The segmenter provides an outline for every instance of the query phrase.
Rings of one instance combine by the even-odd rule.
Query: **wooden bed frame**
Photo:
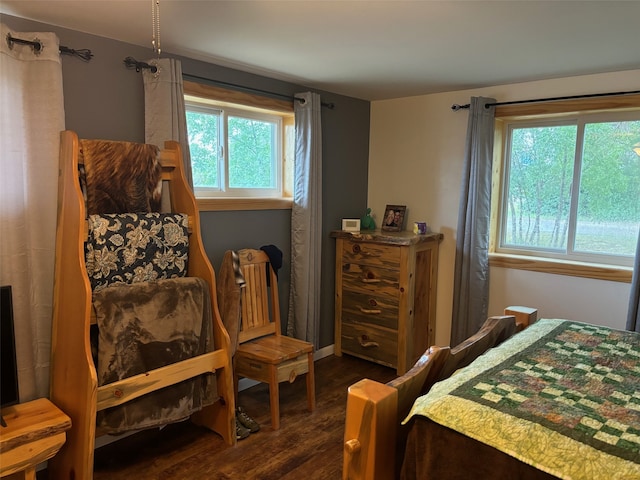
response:
[[[347,400],[344,442],[343,480],[377,480],[398,478],[403,459],[408,427],[400,424],[408,414],[415,399],[428,391],[435,382],[447,378],[459,368],[466,366],[487,350],[501,343],[536,319],[538,310],[523,307],[508,307],[505,311],[510,315],[489,317],[477,333],[454,348],[433,346],[429,348],[407,373],[385,384],[365,378],[349,387]]]
[[[93,463],[96,432],[96,413],[101,410],[127,402],[146,394],[204,373],[214,372],[219,400],[194,414],[190,419],[219,433],[227,444],[235,445],[235,404],[229,336],[222,322],[217,305],[215,274],[202,245],[198,212],[193,194],[187,184],[182,169],[182,157],[179,144],[173,141],[167,142],[160,155],[163,184],[170,183],[170,201],[173,211],[188,214],[190,230],[187,276],[201,277],[208,282],[212,304],[214,351],[103,386],[98,386],[96,369],[92,358],[89,334],[92,321],[92,294],[85,264],[84,242],[87,238],[84,200],[78,177],[79,151],[79,140],[74,132],[65,131],[61,132],[58,214],[56,246],[51,374],[51,400],[72,419],[72,427],[67,433],[67,441],[58,454],[48,462],[49,477],[89,480],[93,477]]]

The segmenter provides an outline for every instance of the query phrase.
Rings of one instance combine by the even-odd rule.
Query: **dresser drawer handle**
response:
[[[371,341],[368,336],[363,334],[358,339],[358,340],[360,344],[363,348],[374,348],[379,346],[378,342]]]
[[[378,309],[366,309],[360,306],[359,308],[361,312],[361,313],[370,314],[380,314],[382,310]]]
[[[378,283],[382,280],[374,278],[373,278],[362,278],[362,282],[365,283]]]
[[[361,246],[358,244],[354,244],[352,247],[352,251],[354,254],[358,254],[367,257],[379,257],[382,255],[379,253],[374,253],[366,251],[363,251]]]

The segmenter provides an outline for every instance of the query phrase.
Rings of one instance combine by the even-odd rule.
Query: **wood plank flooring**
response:
[[[331,355],[316,362],[316,409],[312,414],[307,411],[305,378],[299,378],[292,384],[280,383],[281,428],[277,432],[271,429],[270,422],[268,385],[260,384],[239,393],[239,403],[262,426],[260,431],[239,442],[235,447],[227,447],[217,434],[187,422],[170,425],[161,430],[144,431],[97,449],[95,455],[94,480],[186,479],[191,480],[244,479],[275,480],[328,480],[341,478],[343,453],[342,449],[347,387],[364,377],[386,382],[395,377],[395,370],[346,355],[339,357]],[[38,475],[38,480],[46,480],[46,470]]]

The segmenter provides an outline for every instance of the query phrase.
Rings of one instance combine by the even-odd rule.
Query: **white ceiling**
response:
[[[640,68],[640,0],[618,1],[482,1],[405,1],[401,0],[383,1],[245,0],[217,1],[160,0],[160,44],[163,51],[301,84],[309,87],[369,100],[386,99],[542,79]],[[152,46],[151,0],[131,1],[95,0],[73,1],[14,1],[0,0],[0,12],[144,46]]]

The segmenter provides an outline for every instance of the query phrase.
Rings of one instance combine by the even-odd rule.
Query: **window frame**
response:
[[[220,148],[216,163],[218,183],[218,187],[200,187],[194,186],[194,192],[197,198],[219,198],[223,197],[236,198],[279,198],[283,196],[282,159],[282,136],[283,122],[281,116],[247,109],[220,106],[192,96],[188,96],[185,100],[185,107],[187,111],[191,111],[218,116],[219,122],[218,140]],[[273,175],[271,187],[251,188],[231,187],[230,182],[230,171],[229,122],[230,118],[236,118],[259,121],[273,125],[276,130],[271,132],[272,150],[272,160],[271,171]]]
[[[500,230],[497,226],[502,219],[501,214],[507,143],[507,128],[510,123],[522,123],[540,120],[563,122],[568,118],[589,114],[602,114],[602,118],[613,112],[640,112],[640,94],[569,100],[545,103],[497,106],[495,114],[495,127],[492,198],[489,257],[490,266],[494,267],[511,268],[548,273],[623,282],[630,282],[633,271],[632,267],[607,264],[575,258],[571,259],[523,253],[509,249],[498,248]]]
[[[293,100],[281,100],[224,88],[208,84],[184,80],[184,90],[185,102],[193,102],[205,105],[210,105],[214,108],[240,111],[244,113],[255,112],[259,115],[264,114],[280,118],[282,122],[281,128],[282,134],[281,144],[283,149],[279,154],[280,162],[278,180],[281,186],[281,193],[276,196],[244,196],[240,194],[210,197],[205,197],[196,193],[196,201],[201,211],[265,210],[270,209],[291,209],[292,203],[292,192],[294,153],[294,115]],[[225,151],[227,146],[224,138]]]

